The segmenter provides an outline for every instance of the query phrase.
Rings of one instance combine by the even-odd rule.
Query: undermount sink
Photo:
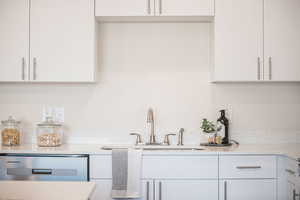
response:
[[[196,151],[205,150],[204,148],[198,147],[180,146],[162,146],[154,145],[132,146],[119,145],[121,146],[114,145],[110,145],[112,146],[103,146],[102,149],[104,150],[121,149],[126,149],[131,148],[135,149],[148,150],[154,150],[152,151],[159,150],[171,150],[175,151],[182,150],[190,151],[194,150]]]

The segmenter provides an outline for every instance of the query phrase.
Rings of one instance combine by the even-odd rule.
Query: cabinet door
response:
[[[220,181],[220,199],[235,200],[268,200],[276,200],[276,180],[270,180],[266,179],[264,180],[232,180]]]
[[[218,200],[218,194],[217,190],[218,186],[218,181],[216,180],[157,180],[155,183],[156,190],[156,195],[155,199],[162,200],[181,200],[185,199],[192,200],[197,200],[201,199],[210,200]]]
[[[265,63],[267,71],[266,76],[266,80],[283,81],[300,81],[300,58],[299,54],[300,50],[300,42],[299,38],[300,32],[300,0],[265,0]]]
[[[214,0],[156,0],[156,15],[167,16],[213,16],[214,14]]]
[[[94,81],[95,65],[95,30],[94,7],[94,0],[31,0],[31,76],[31,80],[43,82],[90,82]]]
[[[0,0],[0,61],[0,81],[13,81],[13,82],[26,80],[27,76],[29,53],[29,0]]]
[[[214,63],[215,67],[213,81],[253,81],[262,80],[263,76],[263,0],[216,0],[215,27],[215,56]]]
[[[92,195],[91,199],[89,200],[112,200],[111,196],[112,180],[110,179],[103,180],[97,179],[99,180],[95,179],[90,181],[97,183],[96,184],[96,188]],[[153,180],[143,180],[142,183],[142,198],[136,200],[149,200],[153,199]]]
[[[154,13],[154,0],[96,0],[96,16],[102,17],[105,16],[145,16],[150,15]]]

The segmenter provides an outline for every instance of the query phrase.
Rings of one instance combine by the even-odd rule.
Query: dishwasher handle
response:
[[[52,175],[52,169],[32,169],[32,174],[35,175]]]

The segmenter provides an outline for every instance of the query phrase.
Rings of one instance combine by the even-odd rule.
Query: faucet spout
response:
[[[150,124],[150,135],[149,142],[146,144],[151,145],[158,145],[160,144],[156,142],[155,134],[154,129],[154,117],[153,110],[151,107],[148,111],[147,116],[147,123]]]

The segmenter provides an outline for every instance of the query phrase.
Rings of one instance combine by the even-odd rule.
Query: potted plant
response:
[[[218,126],[213,123],[214,122],[208,121],[205,117],[202,121],[201,126],[202,132],[206,135],[208,136],[208,143],[212,144],[219,143],[216,140],[216,136],[218,131],[220,131],[221,127],[216,127]]]

